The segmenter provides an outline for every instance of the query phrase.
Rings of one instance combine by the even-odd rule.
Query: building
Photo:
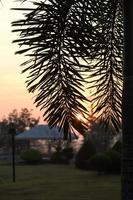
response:
[[[49,155],[53,152],[57,150],[55,149],[60,145],[62,148],[66,146],[68,142],[63,140],[63,135],[64,137],[63,130],[59,131],[58,127],[53,127],[52,129],[47,125],[38,125],[29,130],[24,131],[24,132],[19,134],[15,137],[17,145],[19,151],[25,148],[33,148],[37,149],[43,153],[45,155]],[[72,133],[72,143],[76,143],[74,141],[76,140],[76,136]],[[74,146],[76,146],[75,144]]]

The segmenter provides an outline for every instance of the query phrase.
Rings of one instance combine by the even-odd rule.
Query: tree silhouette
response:
[[[15,27],[14,31],[19,32],[20,38],[14,41],[18,43],[22,49],[16,53],[21,54],[25,54],[31,58],[23,63],[22,66],[29,65],[22,71],[24,72],[28,70],[29,74],[27,84],[29,92],[39,91],[35,101],[36,105],[44,109],[44,119],[48,121],[49,125],[53,126],[57,124],[62,127],[67,131],[73,126],[75,119],[75,115],[80,112],[87,112],[85,106],[83,106],[82,102],[87,100],[83,93],[85,83],[93,83],[93,85],[87,87],[95,87],[95,91],[93,95],[95,96],[94,101],[96,105],[96,113],[103,113],[98,116],[104,119],[107,123],[118,129],[118,125],[121,117],[121,113],[120,109],[121,105],[122,71],[123,29],[123,24],[122,5],[121,1],[82,1],[72,1],[68,0],[64,1],[53,0],[49,1],[39,2],[34,2],[34,8],[25,8],[21,9],[25,14],[24,18],[12,23]],[[92,77],[96,77],[92,80],[87,80]]]
[[[31,128],[35,126],[39,123],[39,117],[37,118],[33,117],[32,114],[32,109],[30,110],[26,108],[22,108],[20,112],[17,111],[17,109],[13,109],[12,112],[10,112],[8,116],[2,120],[2,123],[8,126],[11,123],[13,123],[18,134],[19,133],[20,133],[24,131],[28,128]]]
[[[107,126],[109,125],[114,130],[119,130],[121,122],[121,110],[122,94],[123,76],[124,78],[123,107],[123,159],[122,182],[123,200],[129,200],[133,199],[133,192],[132,188],[133,176],[132,170],[133,166],[132,158],[133,146],[131,130],[131,120],[127,121],[132,109],[132,103],[126,99],[132,100],[131,90],[132,88],[132,71],[129,63],[132,59],[132,54],[127,52],[128,47],[132,51],[132,43],[126,46],[126,42],[130,43],[132,30],[128,27],[128,20],[132,21],[131,12],[132,4],[131,0],[127,1],[119,0],[66,0],[62,1],[58,0],[48,0],[50,1],[33,2],[33,8],[20,8],[24,13],[23,19],[13,22],[14,30],[19,33],[19,39],[15,40],[22,48],[16,53],[29,56],[28,60],[21,65],[26,66],[22,72],[28,71],[29,75],[27,81],[27,85],[29,92],[38,91],[35,101],[36,105],[41,107],[44,111],[44,119],[47,120],[50,126],[58,125],[63,127],[67,138],[69,130],[73,127],[77,129],[81,124],[77,124],[77,121],[75,117],[78,112],[88,112],[82,102],[87,100],[83,93],[85,84],[92,90],[93,87],[93,102],[97,116]],[[125,8],[125,17],[126,21],[125,26],[131,32],[126,37],[125,47],[126,51],[125,64],[125,68],[123,71],[124,28],[123,1]],[[132,27],[131,22],[129,25]],[[130,86],[128,89],[128,83]],[[128,102],[130,105],[128,108]]]

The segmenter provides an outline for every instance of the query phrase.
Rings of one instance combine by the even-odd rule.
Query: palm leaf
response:
[[[13,22],[14,32],[19,32],[19,39],[16,39],[14,42],[18,43],[21,49],[15,53],[24,54],[31,58],[22,64],[23,67],[26,66],[23,70],[23,72],[28,71],[29,75],[27,81],[27,85],[29,92],[37,91],[35,102],[37,106],[44,110],[44,117],[48,122],[50,126],[59,125],[60,129],[64,127],[66,133],[65,137],[69,137],[68,132],[74,127],[80,129],[75,125],[76,118],[75,113],[82,112],[87,113],[85,106],[83,105],[83,101],[87,101],[87,98],[83,95],[84,87],[90,81],[89,88],[94,89],[93,96],[93,101],[98,118],[102,119],[106,125],[111,125],[116,131],[118,128],[120,123],[121,113],[121,99],[122,79],[123,29],[123,21],[122,0],[106,0],[102,1],[98,0],[93,0],[89,1],[85,0],[67,0],[63,1],[55,0],[48,0],[50,1],[38,2],[33,2],[34,8],[20,8],[19,11],[23,11],[25,13],[23,19]],[[86,78],[88,73],[88,78]]]

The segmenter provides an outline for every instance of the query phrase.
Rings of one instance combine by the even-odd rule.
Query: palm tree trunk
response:
[[[124,78],[123,93],[122,112],[123,128],[123,141],[122,162],[122,200],[133,200],[133,1],[131,0],[124,0],[124,35],[125,33],[124,42],[124,67],[123,74]]]

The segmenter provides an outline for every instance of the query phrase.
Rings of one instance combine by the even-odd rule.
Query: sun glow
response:
[[[82,113],[78,113],[76,116],[76,117],[79,121],[86,122],[87,121],[85,117],[84,117]]]

